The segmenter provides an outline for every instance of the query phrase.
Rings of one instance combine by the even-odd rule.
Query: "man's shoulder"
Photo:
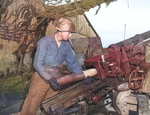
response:
[[[38,42],[39,43],[46,43],[51,40],[51,37],[49,36],[44,36],[46,37],[42,37]]]
[[[43,37],[39,40],[43,41],[46,40],[50,40],[51,38],[51,36],[46,36],[44,37]]]

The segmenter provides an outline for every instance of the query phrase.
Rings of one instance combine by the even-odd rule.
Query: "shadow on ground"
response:
[[[0,115],[8,115],[19,112],[21,109],[23,103],[26,96],[26,93],[0,93]]]

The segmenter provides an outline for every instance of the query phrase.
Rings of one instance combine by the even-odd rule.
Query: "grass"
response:
[[[25,71],[21,76],[16,76],[2,77],[0,79],[0,93],[3,92],[3,93],[14,92],[24,92],[28,91],[28,89],[30,85],[30,80],[27,80],[28,73],[26,69],[26,73]]]

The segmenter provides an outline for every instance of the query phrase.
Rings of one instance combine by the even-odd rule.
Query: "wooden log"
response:
[[[133,43],[134,44],[140,43],[141,42],[149,38],[150,38],[150,31],[146,31],[148,32],[143,32],[145,33],[135,35],[135,36],[125,40],[117,43],[114,45],[118,45],[116,46],[121,47],[123,45],[129,45]]]

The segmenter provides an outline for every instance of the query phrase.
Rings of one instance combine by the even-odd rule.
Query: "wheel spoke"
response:
[[[141,85],[137,82],[135,82],[135,87],[139,87]]]
[[[134,78],[136,78],[137,74],[137,72],[135,72]]]
[[[133,71],[132,71],[129,77],[129,87],[132,89],[137,89],[141,87],[143,82],[144,76],[143,71],[141,70],[135,70]],[[141,71],[142,71],[142,72],[141,73]]]
[[[138,81],[144,79],[140,77],[136,78],[138,77],[131,79],[131,81]]]

